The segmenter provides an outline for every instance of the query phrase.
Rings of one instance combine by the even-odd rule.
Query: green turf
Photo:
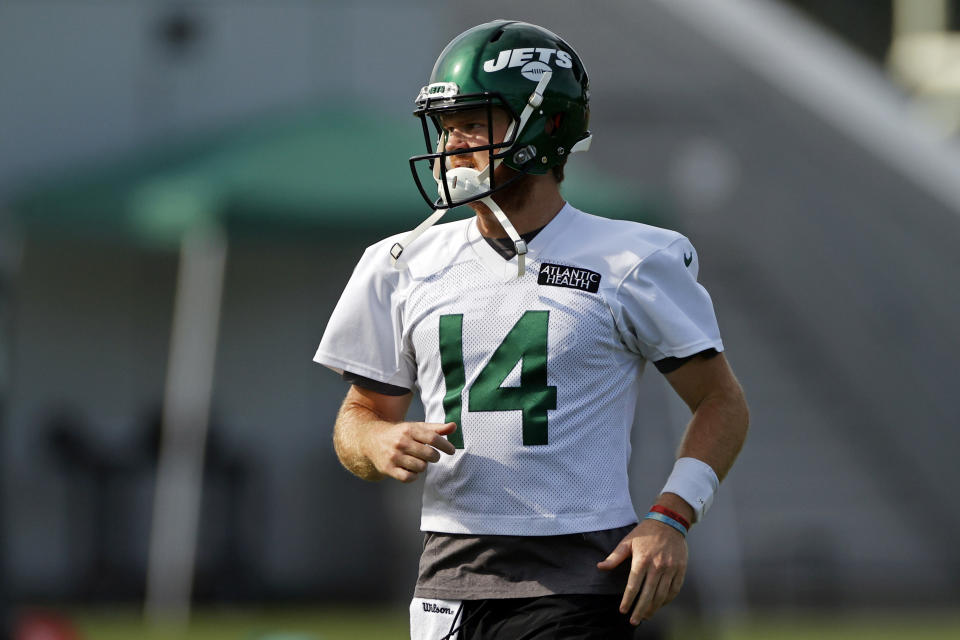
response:
[[[917,612],[894,612],[890,613],[867,613],[832,615],[790,615],[774,617],[761,617],[735,625],[718,634],[719,640],[759,640],[764,639],[789,640],[960,640],[960,612],[921,613]]]
[[[204,612],[195,615],[187,629],[168,628],[152,628],[144,624],[141,617],[132,613],[105,612],[76,614],[74,618],[84,640],[370,640],[399,640],[408,638],[408,615],[406,610],[375,611],[351,608],[325,609],[311,611],[282,612],[242,611]]]
[[[143,624],[142,618],[134,613],[110,611],[94,612],[76,612],[71,616],[81,633],[82,640],[398,640],[408,638],[406,609],[397,609],[382,611],[353,608],[320,608],[309,611],[204,611],[195,615],[188,629],[181,631],[173,629],[151,629]],[[960,640],[960,611],[939,613],[910,613],[839,615],[803,615],[761,616],[742,622],[709,629],[675,628],[672,635],[675,640],[706,638],[715,640]]]

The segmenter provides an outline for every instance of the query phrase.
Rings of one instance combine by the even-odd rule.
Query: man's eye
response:
[[[455,125],[449,125],[441,128],[441,133],[449,137],[455,132],[471,135],[485,135],[487,126],[485,122],[479,122],[471,123],[466,123]]]

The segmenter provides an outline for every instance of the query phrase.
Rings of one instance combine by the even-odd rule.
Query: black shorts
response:
[[[605,595],[553,595],[534,598],[475,600],[464,601],[460,620],[462,624],[458,640],[634,640],[636,629],[629,623],[628,616],[619,613],[620,594]]]

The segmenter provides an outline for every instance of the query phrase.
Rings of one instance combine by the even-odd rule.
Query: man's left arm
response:
[[[678,451],[678,458],[694,458],[710,466],[720,481],[726,476],[744,443],[749,423],[749,414],[743,391],[721,352],[712,358],[695,357],[665,376],[679,396],[687,403],[693,414]],[[621,613],[630,613],[630,622],[637,625],[677,596],[683,583],[687,565],[687,548],[685,538],[679,531],[659,521],[644,518],[598,567],[607,571],[619,565],[627,558],[631,557],[631,570],[620,608]],[[675,512],[691,523],[695,520],[693,507],[675,493],[662,493],[655,503]]]

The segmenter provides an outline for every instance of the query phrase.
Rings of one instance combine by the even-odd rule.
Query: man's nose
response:
[[[445,148],[448,151],[465,148],[468,146],[466,136],[458,129],[454,128],[448,132],[446,141]]]

